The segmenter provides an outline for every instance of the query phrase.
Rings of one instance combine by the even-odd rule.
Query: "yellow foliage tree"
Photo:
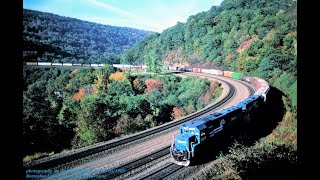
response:
[[[122,80],[126,80],[127,79],[124,73],[122,72],[118,72],[118,71],[114,73],[113,73],[109,76],[109,80],[118,81]]]
[[[106,86],[107,84],[105,75],[101,72],[97,72],[96,74],[96,78],[94,82],[95,92],[96,93],[98,93],[102,91],[103,92],[105,91],[107,86]]]

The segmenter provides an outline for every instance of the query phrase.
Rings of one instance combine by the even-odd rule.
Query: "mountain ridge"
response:
[[[56,14],[27,9],[23,9],[23,61],[63,62],[84,63],[104,63],[109,64],[119,62],[118,56],[144,37],[155,32],[136,29],[135,28],[114,26],[101,24],[70,17],[62,16]]]

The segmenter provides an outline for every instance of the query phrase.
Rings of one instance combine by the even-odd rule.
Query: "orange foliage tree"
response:
[[[84,96],[85,89],[83,88],[81,88],[78,93],[74,94],[72,98],[78,101],[79,100]]]

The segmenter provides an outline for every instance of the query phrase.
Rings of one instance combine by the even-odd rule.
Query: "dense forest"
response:
[[[205,68],[211,68],[241,72],[247,75],[260,77],[268,81],[270,85],[282,93],[281,102],[285,109],[282,120],[272,133],[261,139],[256,146],[248,147],[241,146],[236,148],[230,149],[231,155],[221,157],[222,163],[215,166],[211,172],[218,172],[219,176],[215,177],[208,174],[207,178],[229,179],[227,173],[235,175],[232,179],[238,179],[241,173],[250,171],[254,168],[272,166],[267,164],[274,160],[274,165],[278,165],[284,162],[291,162],[295,164],[297,144],[297,0],[224,0],[220,6],[213,6],[207,11],[190,16],[185,23],[179,22],[174,26],[164,30],[161,34],[157,33],[148,36],[121,55],[121,63],[143,63],[154,68],[161,65],[171,65],[175,63],[186,66]],[[283,146],[290,148],[289,152],[283,151]],[[281,169],[289,166],[283,164]],[[266,174],[273,174],[267,170]],[[259,176],[254,179],[263,177]]]
[[[119,63],[119,55],[129,48],[144,37],[152,33],[152,32],[130,28],[98,24],[67,17],[60,16],[48,13],[25,9],[23,9],[23,61],[63,62],[74,63],[107,63],[105,64]]]
[[[149,35],[121,55],[121,63],[144,63],[149,66],[171,65],[177,63],[187,66],[207,68],[214,68],[239,72],[249,75],[256,76],[264,79],[283,92],[286,96],[285,104],[289,111],[296,112],[297,104],[297,4],[295,0],[225,0],[218,6],[211,7],[209,11],[203,12],[190,16],[186,23],[179,22],[174,26],[164,30],[161,34],[157,33]]]
[[[203,108],[220,96],[222,89],[217,81],[211,81],[204,79],[193,77],[182,78],[174,75],[133,75],[110,66],[106,66],[98,69],[94,69],[90,67],[77,69],[73,68],[43,68],[25,67],[23,70],[24,84],[23,99],[23,134],[25,151],[25,155],[31,155],[38,152],[58,152],[64,149],[76,148],[111,139],[150,128],[175,119],[179,118]]]

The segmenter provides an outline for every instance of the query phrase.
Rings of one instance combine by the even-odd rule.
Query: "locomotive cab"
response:
[[[199,133],[199,129],[192,127],[184,125],[183,124],[180,128],[180,134],[174,138],[173,142],[171,146],[170,151],[171,156],[170,161],[179,165],[188,166],[190,163],[190,159],[195,156],[194,155],[195,149],[198,144],[199,144],[200,140]]]
[[[170,150],[171,158],[170,160],[175,163],[179,165],[188,166],[190,163],[190,150],[189,143],[190,137],[186,134],[179,134],[174,140],[171,146]]]

